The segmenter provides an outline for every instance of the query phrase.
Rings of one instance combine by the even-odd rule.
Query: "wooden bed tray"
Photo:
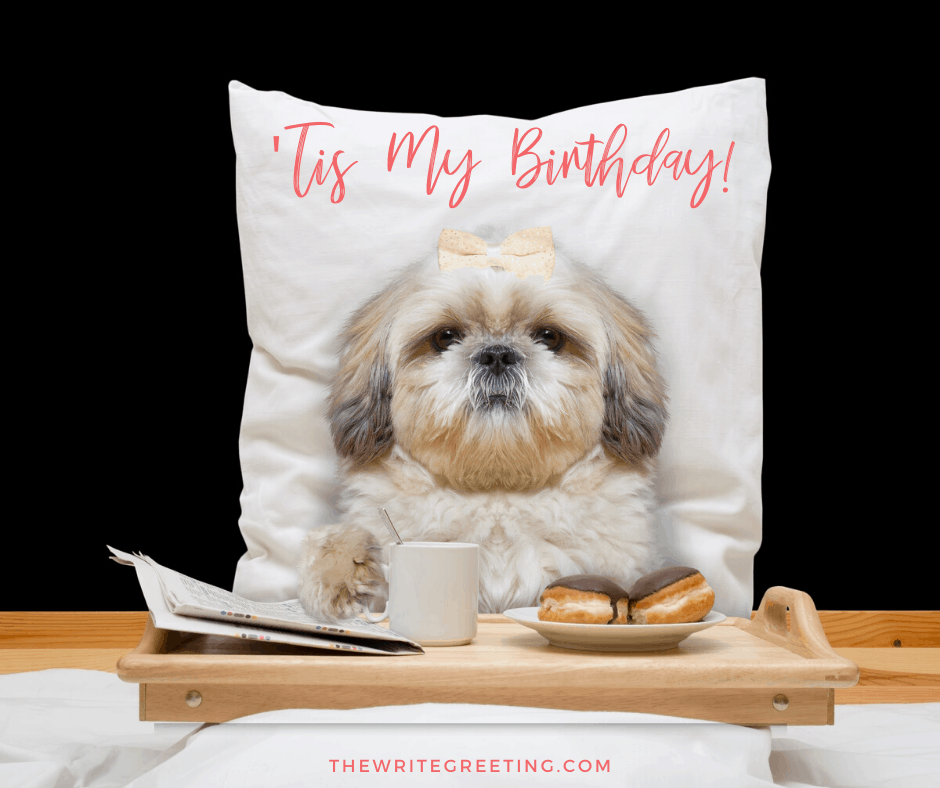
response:
[[[260,712],[290,708],[344,709],[426,703],[468,703],[578,710],[642,712],[747,725],[825,725],[834,723],[834,689],[857,684],[859,667],[831,649],[810,596],[779,585],[766,591],[754,620],[732,618],[691,636],[678,647],[664,652],[607,653],[574,651],[551,646],[541,635],[500,615],[480,615],[477,637],[470,646],[426,649],[425,655],[387,656],[324,652],[299,647],[159,630],[149,620],[139,645],[117,662],[117,672],[121,680],[140,684],[140,720],[154,721],[221,722]]]

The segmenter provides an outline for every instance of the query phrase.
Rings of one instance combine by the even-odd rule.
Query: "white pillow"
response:
[[[666,547],[666,562],[699,567],[716,592],[715,610],[749,618],[753,599],[753,559],[761,540],[762,393],[760,263],[770,169],[764,80],[752,79],[579,108],[534,121],[485,116],[447,118],[322,107],[281,93],[256,91],[238,82],[230,83],[231,116],[237,160],[237,209],[252,350],[240,440],[244,485],[240,526],[248,550],[238,563],[233,591],[254,600],[279,600],[298,596],[300,543],[308,529],[338,521],[336,459],[325,414],[328,385],[337,366],[338,334],[349,313],[407,264],[433,253],[442,228],[470,231],[492,223],[518,230],[549,225],[557,244],[596,270],[646,314],[658,335],[661,369],[669,389],[669,420],[659,460],[656,523]],[[416,141],[433,125],[440,130],[433,175],[437,175],[448,151],[447,168],[427,194],[433,128],[407,168],[408,142],[403,144],[389,172],[390,141],[396,149],[410,131]],[[583,167],[590,134],[596,141],[590,174],[606,166],[606,182],[587,186],[584,172],[572,164],[564,177],[562,155],[576,147]],[[532,143],[543,164],[536,182],[524,189],[537,158],[523,152]],[[614,130],[610,158],[624,161],[619,190],[617,162],[609,167],[600,159]],[[302,123],[333,124],[308,127],[295,187],[295,168]],[[661,142],[651,185],[643,167],[661,135]],[[511,167],[515,134],[522,141],[515,176]],[[329,167],[336,151],[342,186]],[[469,182],[464,181],[467,151],[473,151]],[[328,176],[313,179],[318,158]],[[544,161],[553,158],[552,185]]]

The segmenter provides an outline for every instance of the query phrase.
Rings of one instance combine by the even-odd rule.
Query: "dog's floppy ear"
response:
[[[391,411],[392,374],[387,355],[387,337],[393,312],[391,287],[375,296],[354,313],[344,332],[339,369],[331,387],[328,417],[335,448],[340,457],[352,460],[355,466],[365,465],[385,453],[392,446],[393,434]]]
[[[602,430],[602,440],[608,451],[630,464],[642,464],[644,460],[653,458],[659,451],[665,430],[667,417],[665,385],[657,367],[656,356],[652,342],[653,336],[642,314],[622,298],[610,296],[607,305],[608,336],[610,351],[604,378],[605,413]]]

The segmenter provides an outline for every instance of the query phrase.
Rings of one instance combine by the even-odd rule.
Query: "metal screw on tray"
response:
[[[773,698],[773,705],[776,710],[782,711],[788,708],[789,702],[787,696],[780,694]]]
[[[185,701],[187,705],[194,708],[199,706],[202,702],[202,696],[198,691],[192,690],[187,693],[185,697]]]

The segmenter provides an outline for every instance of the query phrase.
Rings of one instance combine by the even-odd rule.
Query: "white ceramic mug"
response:
[[[384,612],[377,614],[365,614],[370,621],[378,622],[388,618],[392,630],[424,646],[453,646],[469,644],[477,632],[479,577],[479,544],[443,542],[407,542],[390,544],[389,566],[381,565],[389,583],[389,599]]]

